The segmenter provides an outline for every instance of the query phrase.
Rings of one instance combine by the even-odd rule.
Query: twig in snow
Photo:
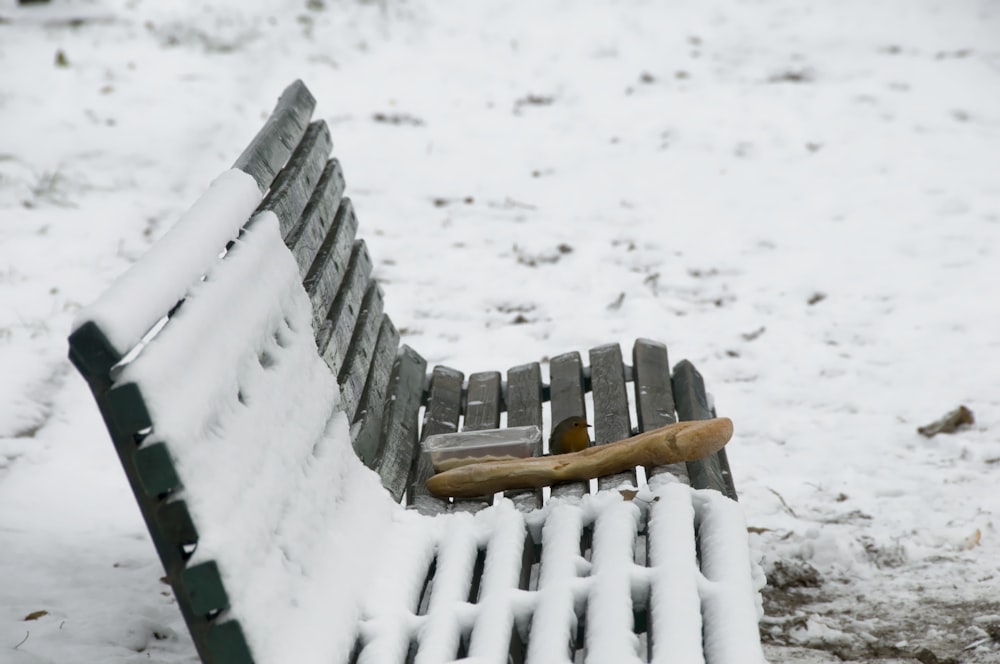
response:
[[[795,512],[790,507],[780,493],[773,489],[769,487],[767,487],[770,492],[777,496],[785,510],[792,516],[795,518],[798,518]]]
[[[16,650],[27,641],[30,635],[30,631],[27,631],[25,637],[18,644],[13,647],[13,650]]]
[[[619,310],[622,306],[625,299],[625,293],[621,292],[616,299],[607,305],[606,308],[608,310]]]
[[[953,433],[963,425],[970,425],[974,424],[974,417],[972,412],[965,405],[960,405],[959,407],[951,411],[934,422],[918,428],[918,433],[929,438],[939,433]]]

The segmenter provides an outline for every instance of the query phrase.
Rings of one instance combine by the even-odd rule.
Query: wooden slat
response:
[[[322,121],[316,121],[309,125],[302,139],[291,156],[288,163],[277,175],[270,190],[258,208],[261,211],[270,210],[278,217],[282,236],[286,239],[298,221],[311,196],[332,148],[332,142],[327,125]]]
[[[322,331],[330,306],[339,288],[348,264],[357,227],[357,221],[349,199],[344,197],[339,204],[332,227],[320,247],[302,283],[313,306],[313,315],[314,329],[317,334]]]
[[[507,371],[507,386],[506,403],[508,415],[507,420],[507,427],[513,427],[533,425],[541,428],[543,411],[541,370],[538,362],[513,367]]]
[[[135,453],[134,460],[137,475],[146,494],[153,497],[165,495],[178,489],[181,485],[181,481],[166,444],[161,442],[143,444]]]
[[[572,416],[586,417],[586,408],[584,398],[584,388],[583,367],[579,352],[574,351],[554,357],[550,362],[550,379],[552,426],[553,428],[566,418]],[[587,482],[572,482],[553,486],[551,493],[552,497],[571,496],[583,496],[589,489]]]
[[[457,432],[461,407],[463,374],[456,370],[442,366],[436,366],[433,371],[430,386],[430,393],[420,437],[421,441],[434,434],[452,433]],[[438,514],[446,511],[447,501],[432,496],[426,488],[426,481],[433,473],[433,468],[428,459],[417,450],[414,472],[407,496],[408,504],[415,507],[421,512],[427,514]]]
[[[462,428],[465,432],[499,428],[502,407],[501,398],[501,378],[499,371],[474,373],[470,375],[466,392],[466,405]],[[452,506],[455,511],[475,512],[489,506],[493,500],[493,495],[479,498],[456,500]]]
[[[646,339],[637,339],[633,348],[633,366],[638,423],[640,431],[647,431],[676,422],[675,407],[670,377],[670,368],[667,348],[664,344]],[[683,462],[664,466],[646,468],[647,479],[663,473],[670,473],[687,483],[687,471]]]
[[[360,311],[346,355],[338,376],[341,394],[341,404],[350,421],[354,421],[371,364],[383,312],[383,297],[382,292],[375,280],[370,280],[366,291],[360,306]]]
[[[712,410],[708,407],[703,377],[688,360],[683,360],[675,366],[672,381],[679,419],[683,421],[714,418]],[[717,490],[736,501],[736,496],[728,466],[724,448],[717,453],[700,461],[686,463],[687,471],[693,488],[699,489],[710,488]]]
[[[624,364],[619,344],[610,344],[591,349],[589,355],[591,370],[591,380],[594,404],[594,440],[597,445],[610,443],[627,438],[631,435],[631,429],[625,380]],[[597,479],[599,489],[613,489],[628,485],[635,487],[637,482],[635,469]]]
[[[371,261],[364,240],[357,240],[354,244],[345,275],[325,321],[321,324],[317,338],[317,345],[321,355],[333,372],[338,375],[346,357],[352,335],[360,313],[361,303],[368,284],[372,268]]]
[[[262,193],[267,191],[279,170],[286,162],[305,131],[310,117],[315,106],[315,99],[301,80],[297,80],[286,88],[280,97],[274,110],[262,128],[235,162],[233,167],[246,172],[254,178]]]
[[[230,608],[229,596],[224,586],[217,562],[213,561],[207,561],[186,567],[181,574],[181,585],[182,591],[190,602],[195,616],[206,617]]]
[[[134,454],[138,441],[133,438],[136,433],[152,426],[152,419],[138,385],[134,383],[118,384],[105,395],[105,402],[107,409],[105,420],[116,446],[124,446],[122,450],[130,455]],[[131,466],[127,470],[134,470]]]
[[[216,620],[210,623],[204,639],[207,645],[208,657],[203,661],[222,664],[233,662],[249,662],[254,660],[240,623],[234,620],[223,622]]]
[[[463,424],[463,431],[473,431],[499,428],[501,408],[501,378],[499,372],[482,372],[471,374],[469,378],[466,400],[466,406]]]
[[[89,384],[95,396],[104,394],[111,386],[110,372],[112,367],[121,360],[122,356],[113,346],[99,327],[92,321],[87,321],[72,333],[69,338],[69,359]]]
[[[383,485],[398,502],[406,489],[413,464],[413,456],[418,446],[419,430],[419,416],[426,370],[426,361],[410,347],[402,345],[395,360],[389,380],[386,404],[381,426],[379,448],[374,468],[382,479]]]
[[[297,223],[285,238],[286,243],[296,260],[304,279],[319,251],[325,237],[332,224],[344,193],[345,181],[338,160],[328,161]]]
[[[353,448],[364,463],[373,469],[378,456],[381,424],[385,408],[385,401],[387,389],[399,345],[399,333],[387,315],[383,316],[370,368],[355,419],[356,431]]]
[[[542,430],[542,386],[540,365],[536,362],[514,367],[508,370],[506,402],[508,414],[506,426],[511,427],[534,425]],[[527,512],[542,507],[542,490],[506,491],[505,496],[513,501],[519,510]],[[542,456],[542,445],[540,440],[532,456]]]
[[[184,500],[162,500],[157,503],[150,520],[155,522],[164,539],[172,545],[178,557],[186,559],[185,549],[190,550],[197,542],[199,538],[198,533],[186,504]]]

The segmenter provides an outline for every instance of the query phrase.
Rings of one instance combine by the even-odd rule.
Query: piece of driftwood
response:
[[[588,480],[617,473],[639,466],[653,466],[698,460],[718,451],[730,440],[733,432],[732,421],[726,417],[706,420],[678,422],[612,443],[593,447],[579,452],[526,459],[477,463],[455,468],[430,477],[426,482],[427,489],[436,496],[473,497],[507,490],[534,488],[570,481]]]

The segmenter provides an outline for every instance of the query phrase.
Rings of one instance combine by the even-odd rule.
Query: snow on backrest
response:
[[[120,356],[124,356],[188,291],[206,271],[229,241],[237,235],[263,198],[254,179],[242,171],[233,169],[222,174],[214,181],[209,189],[147,253],[105,291],[98,300],[78,312],[73,325],[74,331],[89,320],[95,322]]]
[[[230,597],[232,617],[240,621],[258,664],[287,662],[288,647],[295,647],[295,662],[326,662],[342,660],[352,646],[358,606],[386,524],[398,509],[375,476],[353,454],[346,417],[340,411],[337,381],[317,354],[311,323],[311,309],[294,260],[281,240],[277,218],[268,211],[256,217],[222,260],[218,259],[164,328],[122,372],[119,383],[138,383],[154,424],[146,444],[164,441],[184,486],[176,498],[186,500],[200,538],[190,565],[215,559]]]

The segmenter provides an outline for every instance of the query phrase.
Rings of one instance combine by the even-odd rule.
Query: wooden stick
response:
[[[426,481],[428,490],[436,496],[471,497],[482,496],[513,489],[537,488],[567,481],[587,480],[619,472],[637,466],[654,466],[701,459],[720,450],[731,438],[733,431],[732,421],[726,417],[716,419],[680,422],[656,429],[613,443],[591,447],[579,452],[522,459],[474,463],[449,470],[433,476]]]

